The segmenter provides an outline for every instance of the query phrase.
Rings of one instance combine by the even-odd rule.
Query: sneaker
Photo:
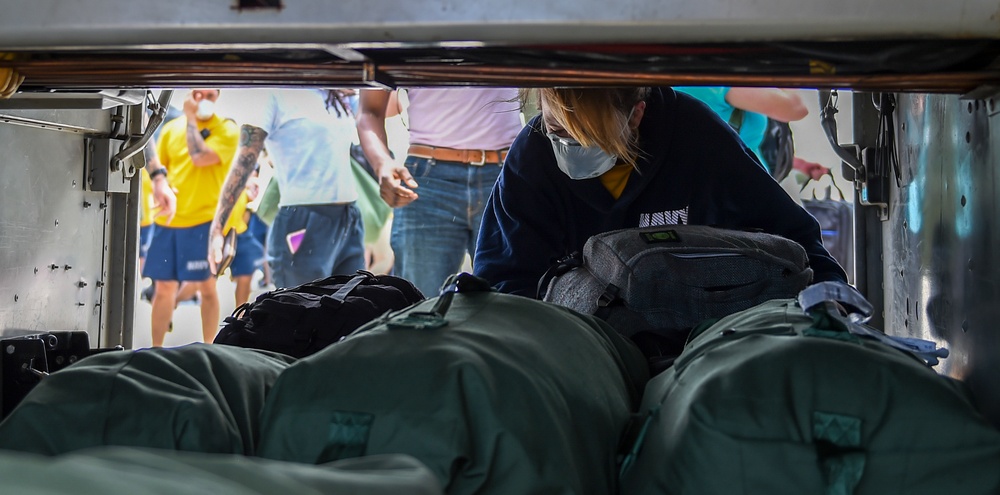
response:
[[[200,294],[196,293],[189,299],[177,302],[177,306],[186,305],[200,305]]]
[[[140,299],[151,303],[153,297],[155,293],[155,284],[151,284],[140,291]]]

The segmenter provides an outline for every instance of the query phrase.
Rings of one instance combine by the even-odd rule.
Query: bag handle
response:
[[[439,328],[447,325],[446,314],[449,309],[455,294],[460,293],[491,292],[492,288],[487,280],[468,273],[463,272],[451,276],[446,280],[439,292],[438,299],[429,311],[414,311],[400,318],[389,321],[386,325],[391,329],[430,329]]]
[[[348,295],[359,285],[364,281],[374,279],[375,275],[367,271],[362,270],[358,270],[356,275],[333,294],[330,296],[332,299],[341,303],[345,302]]]

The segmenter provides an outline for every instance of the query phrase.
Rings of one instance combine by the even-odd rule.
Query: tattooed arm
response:
[[[259,156],[264,146],[264,140],[268,134],[262,129],[248,125],[242,125],[240,143],[233,163],[227,175],[220,194],[214,218],[211,225],[209,235],[209,258],[210,270],[214,274],[218,263],[222,258],[222,250],[224,238],[222,228],[226,223],[238,198],[244,189],[255,168]]]
[[[220,156],[210,147],[206,143],[198,128],[196,114],[198,107],[198,103],[203,97],[200,92],[192,91],[186,98],[184,104],[184,112],[187,118],[186,137],[188,152],[194,166],[201,167],[219,165],[221,161]]]

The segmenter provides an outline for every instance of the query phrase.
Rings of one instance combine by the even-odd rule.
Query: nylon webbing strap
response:
[[[371,275],[367,273],[359,273],[346,283],[331,296],[335,301],[344,302],[349,294],[359,285],[370,277]]]
[[[833,302],[846,305],[853,309],[852,314],[857,316],[855,321],[864,322],[869,320],[874,310],[872,305],[854,288],[841,282],[826,281],[811,285],[800,292],[797,299],[800,306],[806,313],[825,302]]]
[[[731,114],[728,122],[731,127],[735,130],[737,134],[739,133],[743,122],[743,118],[744,114],[743,110],[739,108],[735,108]]]

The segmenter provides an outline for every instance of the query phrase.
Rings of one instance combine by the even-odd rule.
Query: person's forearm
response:
[[[366,157],[371,165],[376,175],[379,175],[381,169],[394,161],[387,144],[387,135],[385,130],[384,121],[381,126],[373,122],[373,118],[362,113],[359,119],[359,141]]]
[[[220,158],[216,152],[207,145],[194,119],[188,118],[186,132],[186,138],[189,154],[194,165],[198,167],[216,165],[220,163]]]
[[[224,225],[229,217],[238,198],[242,193],[254,170],[267,133],[257,127],[245,126],[241,130],[241,141],[234,160],[221,190],[214,220],[219,225]]]

